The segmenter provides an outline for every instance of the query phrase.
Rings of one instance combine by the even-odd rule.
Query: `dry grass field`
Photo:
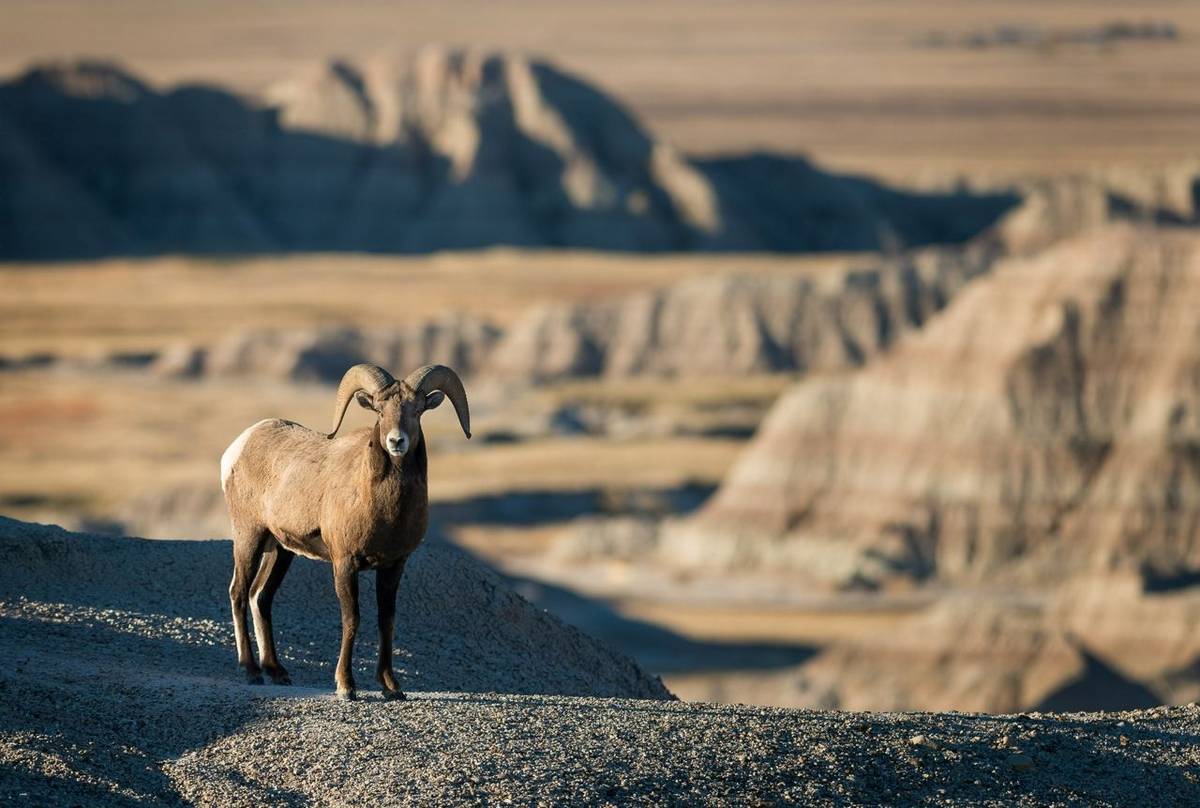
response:
[[[475,253],[446,253],[423,257],[326,254],[221,260],[180,257],[53,264],[0,264],[0,356],[12,357],[41,352],[78,357],[104,352],[156,350],[179,340],[207,343],[238,329],[338,325],[402,327],[456,312],[479,316],[503,327],[538,303],[589,300],[669,285],[684,278],[715,273],[819,272],[846,265],[847,256],[779,257],[743,255],[651,257],[497,249]]]
[[[537,53],[593,81],[629,105],[664,139],[692,152],[724,152],[762,149],[807,154],[831,166],[912,181],[940,181],[949,176],[1039,173],[1115,164],[1158,164],[1193,155],[1200,121],[1200,5],[1188,0],[1154,0],[1137,4],[1075,0],[1055,2],[964,0],[868,0],[856,3],[668,0],[664,2],[563,3],[546,0],[511,2],[254,2],[164,3],[148,0],[108,3],[7,0],[0,29],[0,71],[11,74],[37,59],[83,56],[115,57],[162,85],[186,81],[216,82],[255,94],[330,56],[409,55],[428,42]],[[1178,39],[1044,47],[932,48],[920,45],[933,32],[955,37],[1007,25],[1038,27],[1052,34],[1115,23],[1173,23]]]
[[[226,382],[200,384],[139,378],[136,374],[72,374],[32,371],[5,374],[0,390],[0,510],[20,518],[79,517],[108,519],[127,502],[189,485],[216,490],[218,460],[226,445],[246,426],[266,417],[282,417],[327,430],[333,392],[327,388],[273,383],[253,384]],[[425,427],[436,457],[430,492],[435,502],[508,492],[586,490],[611,487],[626,489],[672,487],[687,483],[716,484],[737,455],[741,442],[693,437],[665,437],[634,441],[610,441],[599,438],[547,438],[512,444],[459,446],[452,414],[431,414]],[[367,425],[366,416],[351,410],[346,419],[349,429]]]

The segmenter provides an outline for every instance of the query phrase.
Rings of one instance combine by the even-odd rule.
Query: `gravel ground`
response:
[[[58,624],[76,646],[100,642],[109,656],[148,652],[163,669],[238,679],[228,596],[232,550],[228,541],[154,541],[75,533],[0,517],[0,618]],[[495,573],[443,541],[428,540],[409,561],[397,598],[397,671],[410,689],[671,699],[659,680],[646,674],[630,659],[526,601],[507,587]],[[282,659],[297,684],[331,689],[340,636],[340,615],[330,565],[298,557],[280,588],[274,607],[275,636]],[[360,689],[372,688],[377,646],[373,573],[359,575],[361,623],[355,650],[356,676]],[[128,647],[135,639],[159,643],[151,650]]]
[[[503,590],[436,600],[434,568],[414,575],[413,592],[433,599],[437,608],[468,613],[441,621],[412,604],[408,660],[409,702],[387,702],[370,690],[356,703],[332,698],[329,623],[337,628],[334,599],[288,577],[279,599],[279,629],[296,684],[290,688],[242,685],[234,666],[221,585],[210,583],[223,543],[153,543],[73,535],[2,520],[0,549],[7,554],[0,584],[0,803],[39,805],[203,804],[208,805],[535,803],[559,804],[1054,805],[1200,805],[1200,708],[1189,706],[1119,714],[988,716],[956,714],[854,714],[689,704],[664,700],[666,691],[627,661],[550,618],[535,619],[528,604]],[[495,580],[466,559],[430,552],[443,570],[461,562],[473,587],[485,591]],[[435,626],[448,635],[439,646],[417,638],[422,626]],[[299,597],[285,600],[290,583]]]

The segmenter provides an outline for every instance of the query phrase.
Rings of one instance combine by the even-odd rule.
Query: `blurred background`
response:
[[[274,416],[325,429],[337,380],[348,365],[368,360],[401,374],[429,361],[454,365],[466,378],[477,428],[468,444],[446,409],[428,415],[434,541],[454,542],[502,572],[524,596],[632,654],[684,699],[815,707],[1000,711],[1134,707],[1200,699],[1200,57],[1200,6],[1193,2],[577,2],[5,2],[0,49],[0,513],[92,531],[164,538],[227,537],[217,459],[244,426]]]

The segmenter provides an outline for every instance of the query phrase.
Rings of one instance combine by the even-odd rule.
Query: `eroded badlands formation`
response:
[[[652,137],[623,107],[597,89],[549,65],[514,55],[489,55],[429,48],[412,61],[331,62],[283,84],[261,99],[245,99],[215,87],[190,85],[159,91],[109,63],[83,62],[41,66],[0,85],[0,168],[7,180],[0,223],[0,257],[33,259],[164,253],[268,253],[305,250],[413,252],[497,245],[578,247],[612,250],[842,250],[963,241],[986,227],[1016,201],[1010,193],[904,193],[863,179],[825,174],[802,159],[768,155],[692,160]]]
[[[1200,239],[1192,232],[1115,227],[1077,238],[1030,259],[1010,260],[969,286],[943,314],[860,373],[805,380],[779,401],[738,465],[674,551],[701,554],[713,563],[779,565],[836,586],[883,585],[894,579],[968,581],[1007,575],[1030,581],[1051,580],[1076,572],[1130,570],[1163,581],[1200,570],[1196,531],[1200,494],[1196,447],[1200,445],[1200,326],[1193,315],[1200,301]]]
[[[1126,707],[1192,700],[1200,691],[1200,596],[1193,584],[1200,570],[1200,322],[1200,239],[1194,230],[1111,226],[1077,237],[1031,258],[1005,260],[966,289],[947,310],[857,373],[804,379],[781,398],[718,492],[695,517],[664,529],[656,555],[693,571],[718,569],[790,576],[799,589],[924,589],[945,596],[901,631],[838,643],[797,670],[766,677],[755,685],[765,701],[847,707],[1010,710],[1032,708]]]

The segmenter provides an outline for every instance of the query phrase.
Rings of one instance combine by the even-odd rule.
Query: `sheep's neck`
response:
[[[402,458],[393,458],[382,449],[377,430],[373,430],[364,449],[362,495],[370,513],[370,535],[365,538],[362,550],[367,566],[404,557],[411,553],[423,538],[428,526],[427,457],[423,438],[418,436],[416,442]]]

